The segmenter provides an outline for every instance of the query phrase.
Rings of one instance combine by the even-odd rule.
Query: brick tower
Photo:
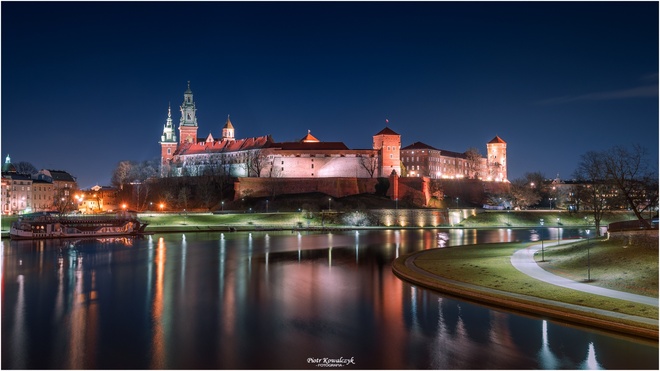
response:
[[[379,162],[378,173],[380,177],[389,177],[394,170],[400,177],[401,173],[400,160],[401,136],[386,126],[383,130],[373,136],[373,149],[379,151]]]
[[[507,170],[506,147],[507,143],[497,136],[487,143],[487,149],[488,155],[487,159],[488,175],[489,180],[500,181],[507,181]]]
[[[193,94],[190,88],[190,81],[188,81],[188,87],[184,94],[184,101],[180,107],[181,117],[179,125],[180,139],[180,143],[197,143],[197,131],[198,127],[197,124],[195,104],[193,100]]]

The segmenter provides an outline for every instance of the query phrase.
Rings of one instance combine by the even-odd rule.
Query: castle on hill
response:
[[[387,127],[372,136],[372,149],[350,149],[342,142],[324,142],[313,136],[310,131],[297,142],[276,142],[271,135],[239,139],[235,138],[235,129],[228,116],[219,138],[214,138],[211,133],[204,139],[197,137],[198,127],[195,103],[189,81],[180,107],[181,117],[176,135],[170,107],[160,142],[161,148],[161,176],[195,176],[207,174],[228,175],[235,177],[309,178],[363,178],[388,177],[394,173],[399,176],[416,177],[427,177],[433,179],[455,179],[468,178],[489,181],[507,181],[506,152],[506,142],[497,136],[487,144],[487,154],[485,158],[469,151],[464,153],[441,150],[420,142],[401,148],[401,135]]]

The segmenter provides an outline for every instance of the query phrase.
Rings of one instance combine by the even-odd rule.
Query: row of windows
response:
[[[445,164],[456,165],[457,163],[456,159],[452,159],[433,157],[429,157],[429,161],[432,162],[439,162]],[[414,157],[404,157],[404,162],[420,162],[420,158],[421,157],[418,156]],[[464,162],[459,160],[458,162],[459,166],[462,166]]]

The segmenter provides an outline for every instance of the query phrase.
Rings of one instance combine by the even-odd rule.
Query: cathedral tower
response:
[[[488,154],[487,156],[488,176],[489,180],[500,181],[507,181],[507,175],[506,142],[502,140],[499,136],[497,136],[487,143],[487,150]]]
[[[386,127],[377,134],[373,136],[373,149],[379,151],[379,169],[378,167],[379,176],[384,177],[389,177],[394,170],[397,175],[401,176],[400,156],[401,140],[400,142],[401,135]]]
[[[197,143],[197,131],[198,127],[197,124],[195,104],[193,100],[193,94],[190,88],[190,81],[188,81],[188,87],[184,94],[184,101],[180,107],[181,117],[179,125],[180,139],[181,143]]]
[[[177,138],[174,132],[174,128],[172,122],[171,113],[171,109],[168,105],[168,115],[167,119],[160,142],[161,146],[161,175],[167,172],[167,167],[169,163],[173,157],[173,155],[177,148],[178,143]]]

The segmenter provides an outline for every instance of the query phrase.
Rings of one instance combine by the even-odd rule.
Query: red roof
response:
[[[490,144],[494,144],[498,143],[502,144],[506,144],[506,142],[502,140],[499,136],[497,136],[488,143]]]
[[[389,127],[385,127],[385,128],[376,134],[377,135],[399,135],[399,134],[395,132],[391,129]]]
[[[271,136],[261,136],[259,137],[249,138],[237,140],[224,140],[209,142],[200,142],[195,144],[187,143],[181,144],[180,146],[174,155],[187,155],[207,153],[211,153],[232,152],[242,150],[269,148],[273,143]]]

